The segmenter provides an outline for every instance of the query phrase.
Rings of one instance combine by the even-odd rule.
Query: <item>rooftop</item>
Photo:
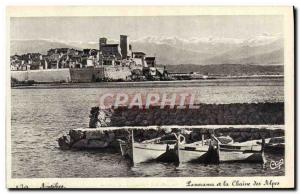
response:
[[[138,52],[140,51],[136,52],[133,52],[133,54],[136,54],[147,55],[143,52]]]
[[[114,46],[118,46],[120,44],[104,44],[106,45],[101,45],[101,47],[107,47]]]

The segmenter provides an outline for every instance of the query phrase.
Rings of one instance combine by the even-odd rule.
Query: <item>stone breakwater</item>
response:
[[[68,134],[63,136],[58,139],[59,146],[63,149],[70,149],[74,148],[79,149],[102,148],[119,148],[118,139],[127,141],[133,129],[136,142],[156,138],[172,132],[184,134],[187,142],[193,142],[201,140],[202,133],[208,138],[212,134],[219,136],[229,136],[236,142],[240,142],[284,136],[284,103],[263,103],[241,104],[235,104],[200,104],[200,109],[172,109],[168,108],[162,109],[158,106],[154,106],[149,109],[143,109],[123,107],[107,109],[101,109],[98,107],[93,107],[90,112],[90,117],[89,128],[85,128],[70,130]]]
[[[262,125],[266,124],[271,125],[280,124],[284,124],[284,103],[279,102],[277,103],[246,103],[224,104],[200,104],[200,109],[180,109],[176,108],[172,109],[167,107],[163,109],[158,106],[153,106],[148,109],[140,109],[136,107],[131,108],[125,107],[112,108],[103,110],[98,107],[92,107],[90,114],[90,120],[89,127],[91,128],[113,126],[134,126],[165,125],[248,125]]]
[[[90,128],[83,128],[70,130],[68,134],[58,139],[59,146],[63,149],[82,149],[105,148],[119,148],[118,139],[127,141],[131,134],[131,131],[134,130],[134,137],[135,141],[141,141],[156,138],[172,132],[184,134],[187,142],[189,143],[202,140],[200,139],[203,133],[207,139],[212,134],[219,136],[229,136],[236,142],[241,142],[266,138],[279,137],[284,136],[284,125],[240,125],[230,126],[226,125],[192,126],[147,126],[143,127],[139,126],[127,127],[112,127]]]

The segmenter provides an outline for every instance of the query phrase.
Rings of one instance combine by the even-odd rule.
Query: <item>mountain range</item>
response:
[[[210,37],[183,39],[175,37],[147,37],[135,40],[129,40],[130,44],[132,45],[133,51],[140,51],[144,52],[149,56],[156,56],[158,64],[174,65],[187,64],[207,65],[214,64],[233,64],[268,65],[282,65],[284,60],[283,38],[279,36],[262,35],[249,39],[219,38]],[[69,42],[49,40],[10,40],[10,47],[11,55],[37,52],[45,54],[50,48],[73,48],[78,49],[91,48],[98,49],[98,42]],[[119,43],[115,40],[109,41],[107,43]]]

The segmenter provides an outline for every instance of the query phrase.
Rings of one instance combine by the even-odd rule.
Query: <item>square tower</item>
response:
[[[127,45],[128,47],[127,42],[127,36],[125,35],[120,35],[120,44],[122,59],[126,59],[128,54],[128,50]]]

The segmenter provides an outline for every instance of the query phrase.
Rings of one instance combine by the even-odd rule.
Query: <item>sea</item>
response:
[[[267,164],[235,163],[209,164],[186,164],[178,165],[152,162],[139,164],[134,166],[126,159],[121,156],[117,151],[106,150],[60,150],[57,141],[60,136],[67,133],[71,129],[83,127],[88,127],[90,109],[98,104],[99,96],[109,92],[114,93],[121,92],[129,94],[139,93],[144,94],[156,92],[163,93],[195,93],[200,103],[219,104],[271,102],[284,102],[284,89],[283,78],[264,78],[260,79],[241,79],[207,80],[173,82],[109,83],[96,83],[65,85],[43,85],[11,88],[11,129],[10,133],[11,163],[11,172],[12,178],[86,178],[109,177],[204,177],[227,176],[282,176],[285,172],[284,164],[278,169],[270,168],[270,163],[284,158],[280,155],[265,154]]]

